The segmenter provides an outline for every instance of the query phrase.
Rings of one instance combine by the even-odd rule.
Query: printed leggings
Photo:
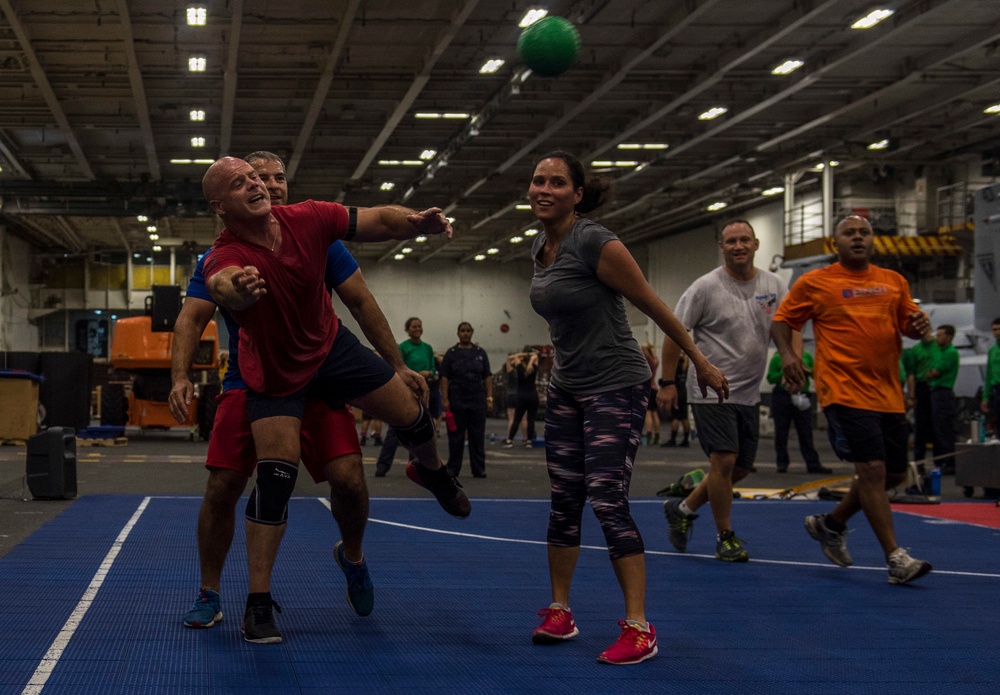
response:
[[[650,388],[649,382],[591,395],[574,395],[551,384],[548,389],[545,419],[546,458],[551,490],[551,506],[547,536],[548,544],[559,547],[578,547],[581,542],[581,526],[584,504],[588,499],[601,526],[612,560],[644,553],[644,544],[629,509],[629,489],[635,456],[642,432]]]

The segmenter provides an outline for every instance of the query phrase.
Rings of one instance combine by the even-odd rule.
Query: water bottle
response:
[[[930,473],[930,491],[932,496],[940,496],[941,492],[941,471],[940,467],[935,467]]]
[[[978,443],[985,443],[986,439],[986,425],[985,416],[981,412],[977,417],[979,425],[979,432]]]
[[[448,432],[455,432],[457,429],[457,427],[453,413],[449,410],[444,413],[444,417],[446,426]]]

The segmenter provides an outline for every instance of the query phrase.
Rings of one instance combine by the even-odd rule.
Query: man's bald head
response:
[[[218,198],[219,188],[229,177],[234,167],[247,164],[244,160],[230,156],[226,156],[215,161],[208,169],[203,177],[202,185],[205,198],[209,201]]]
[[[866,227],[870,230],[872,229],[870,223],[863,217],[856,215],[848,215],[841,219],[837,224],[834,231],[835,236],[839,234],[843,229],[861,226]]]

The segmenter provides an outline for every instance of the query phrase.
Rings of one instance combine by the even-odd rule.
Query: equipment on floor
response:
[[[51,428],[28,438],[26,449],[26,475],[28,488],[34,499],[74,499],[77,495],[76,450],[76,437],[74,428]]]

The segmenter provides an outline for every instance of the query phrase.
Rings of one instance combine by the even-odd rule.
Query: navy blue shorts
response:
[[[828,422],[828,434],[835,453],[842,460],[853,463],[884,460],[888,473],[905,473],[908,465],[908,425],[903,413],[888,413],[859,409],[833,403],[823,409]]]
[[[389,382],[395,374],[394,370],[371,350],[363,345],[358,340],[342,323],[329,353],[312,380],[300,390],[287,396],[272,398],[247,389],[247,406],[251,422],[268,417],[289,416],[302,420],[307,395],[322,400],[334,409],[340,408],[351,401],[374,391]]]

